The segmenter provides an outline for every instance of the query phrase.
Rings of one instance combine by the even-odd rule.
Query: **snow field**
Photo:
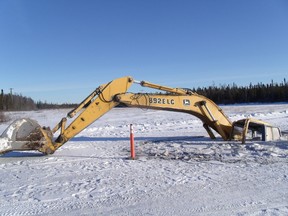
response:
[[[200,121],[196,118],[187,114],[136,109],[118,108],[112,110],[87,128],[49,157],[37,152],[13,152],[0,156],[0,215],[137,215],[262,215],[288,215],[288,144],[286,139],[265,143],[260,141],[247,143],[243,145],[233,141],[226,142],[218,138],[214,140],[209,139]],[[252,116],[281,127],[283,131],[287,130],[288,104],[279,104],[277,105],[253,105],[223,106],[224,112],[233,120]],[[53,127],[69,110],[50,110],[35,112],[14,112],[9,113],[11,121],[17,118],[29,117],[36,120],[42,125]],[[136,150],[137,160],[129,160],[129,128],[130,122],[134,124]],[[9,124],[0,125],[0,132],[4,131]]]

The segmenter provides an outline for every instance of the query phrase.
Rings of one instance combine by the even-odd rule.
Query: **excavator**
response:
[[[231,122],[220,107],[216,105],[213,101],[186,88],[173,88],[144,81],[138,81],[129,76],[125,76],[111,81],[98,87],[75,108],[68,113],[66,117],[62,118],[58,124],[52,129],[49,127],[42,127],[34,120],[27,118],[15,120],[2,134],[0,138],[0,154],[6,153],[12,151],[19,151],[36,150],[47,155],[53,153],[64,144],[106,113],[120,104],[130,107],[164,110],[175,112],[180,112],[190,114],[198,118],[202,121],[203,125],[211,139],[216,139],[215,132],[224,140],[236,140],[244,142],[249,138],[267,141],[280,139],[281,133],[279,128],[259,120],[249,118]],[[141,86],[159,90],[158,93],[132,93],[126,92],[132,84],[140,84]],[[72,118],[71,123],[67,126],[67,118]],[[53,136],[57,133],[57,136]]]

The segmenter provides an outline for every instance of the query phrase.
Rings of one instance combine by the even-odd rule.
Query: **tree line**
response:
[[[278,83],[273,82],[273,80],[268,84],[259,83],[253,85],[251,82],[249,86],[238,86],[234,83],[230,85],[225,85],[205,87],[201,88],[200,87],[191,89],[192,91],[196,92],[201,95],[203,95],[212,100],[217,104],[224,104],[247,103],[263,103],[284,102],[288,102],[288,83],[285,78],[282,82]],[[23,111],[43,109],[70,108],[77,106],[77,104],[67,104],[69,103],[57,104],[49,103],[40,101],[36,102],[30,98],[20,95],[10,93],[6,94],[1,89],[0,100],[0,111]]]
[[[249,86],[238,86],[234,83],[231,85],[212,86],[203,88],[192,89],[192,91],[196,92],[199,94],[203,95],[212,100],[217,104],[224,104],[247,103],[265,103],[284,102],[288,102],[288,83],[284,77],[283,82],[277,83],[273,82],[273,80],[268,84],[259,83],[253,85],[251,82]]]
[[[54,109],[69,108],[74,107],[78,104],[71,104],[67,103],[59,104],[50,103],[39,101],[35,102],[34,100],[29,97],[22,96],[21,94],[13,94],[11,93],[5,94],[3,90],[1,90],[0,99],[0,111],[26,111],[44,109]]]
[[[1,90],[0,99],[0,110],[3,111],[16,111],[21,110],[25,111],[29,110],[33,110],[37,109],[35,103],[31,98],[20,95],[10,94],[12,93],[6,94],[4,94],[3,90]]]

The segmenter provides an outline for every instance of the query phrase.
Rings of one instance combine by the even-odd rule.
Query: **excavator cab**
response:
[[[243,144],[248,140],[270,141],[279,140],[281,136],[281,133],[279,128],[271,125],[267,123],[256,119],[248,118],[247,119],[243,119],[233,122],[232,129],[232,137],[234,138],[239,137]]]

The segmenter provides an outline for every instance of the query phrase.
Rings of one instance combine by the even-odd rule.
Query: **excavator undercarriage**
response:
[[[197,117],[203,122],[203,126],[211,138],[215,139],[214,131],[220,135],[225,140],[240,140],[244,144],[250,130],[253,134],[262,133],[261,140],[266,141],[279,139],[281,134],[279,129],[259,120],[247,119],[242,120],[232,123],[222,110],[211,100],[188,89],[178,88],[173,88],[155,84],[144,81],[139,82],[135,80],[130,76],[119,78],[98,87],[75,108],[68,113],[52,130],[48,127],[41,127],[35,120],[29,119],[19,119],[13,122],[3,133],[0,138],[0,154],[15,150],[37,150],[45,154],[53,154],[56,150],[99,118],[119,104],[124,104],[130,107],[134,107],[163,110],[186,113]],[[127,91],[134,82],[142,86],[163,91],[166,93],[149,94],[147,93],[128,93]],[[73,118],[74,120],[70,125],[66,126],[67,118]],[[53,136],[59,130],[59,136],[55,138]]]

